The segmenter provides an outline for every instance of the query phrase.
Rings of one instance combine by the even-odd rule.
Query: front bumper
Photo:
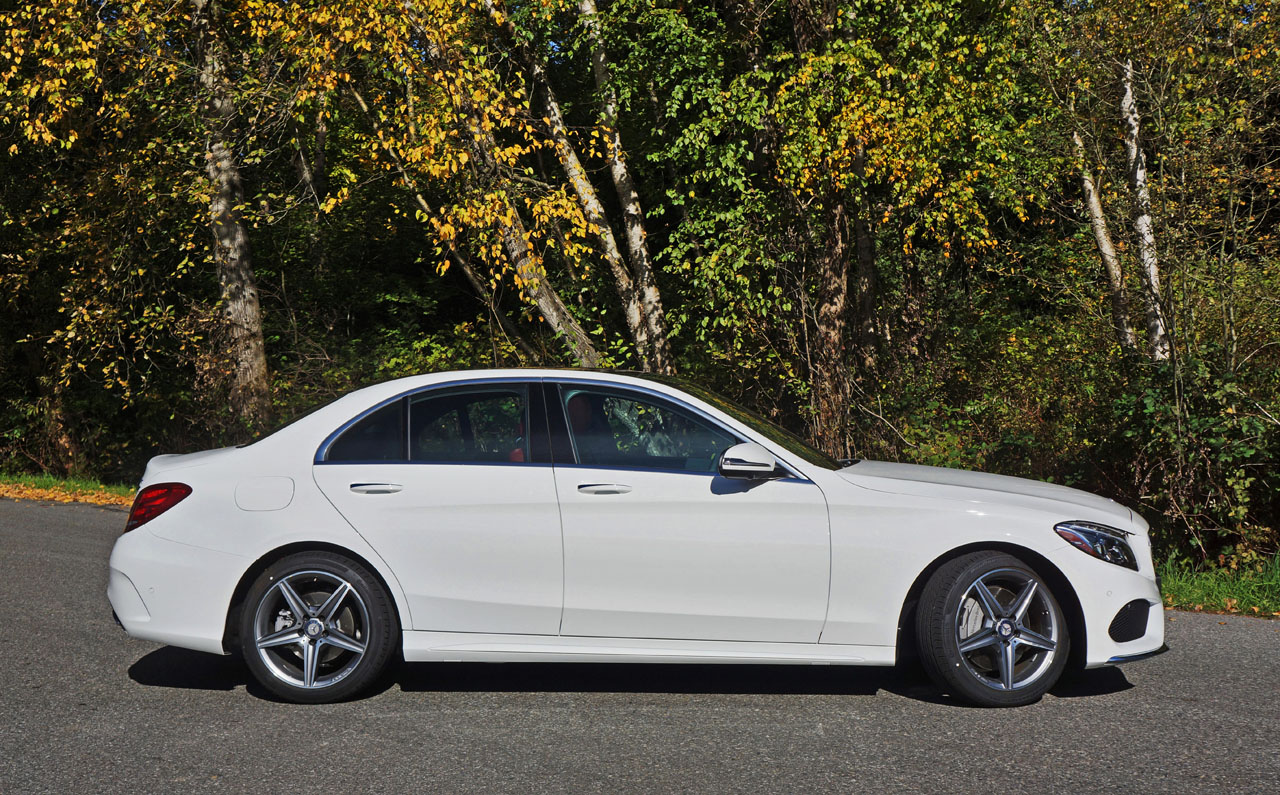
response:
[[[1145,652],[1131,655],[1121,655],[1110,658],[1106,663],[1116,665],[1145,660],[1169,651],[1168,644],[1162,644],[1160,648],[1154,651]]]
[[[1098,560],[1068,546],[1050,557],[1051,561],[1065,574],[1073,586],[1082,611],[1085,628],[1085,667],[1093,668],[1153,655],[1164,647],[1164,612],[1162,598],[1153,572],[1135,571]],[[1129,632],[1112,632],[1121,613],[1129,613],[1126,623],[1133,624],[1138,617],[1133,615],[1135,602],[1146,605],[1140,635]]]

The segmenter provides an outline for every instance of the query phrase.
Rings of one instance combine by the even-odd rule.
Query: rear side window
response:
[[[411,398],[408,415],[409,421],[410,459],[415,462],[470,463],[521,463],[529,461],[528,423],[528,403],[526,387],[518,386],[427,395]]]
[[[373,412],[355,423],[338,437],[329,447],[324,460],[332,462],[405,461],[405,436],[403,420],[403,401],[398,400]]]

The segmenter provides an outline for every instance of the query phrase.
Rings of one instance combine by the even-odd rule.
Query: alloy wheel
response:
[[[960,601],[955,617],[956,641],[964,666],[976,680],[995,690],[1011,691],[1029,687],[1052,667],[1059,644],[1060,629],[1058,614],[1050,602],[1048,591],[1038,579],[1019,569],[1001,568],[981,574],[970,583]]]
[[[342,681],[358,667],[367,650],[370,627],[369,611],[353,584],[335,574],[320,570],[303,570],[280,578],[264,593],[257,606],[253,624],[255,650],[268,671],[281,682],[295,687],[317,689],[330,687]]]

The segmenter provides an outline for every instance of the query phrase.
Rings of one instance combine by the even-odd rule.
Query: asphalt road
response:
[[[974,710],[938,697],[925,680],[887,670],[832,667],[418,664],[402,666],[384,691],[362,701],[312,708],[267,699],[238,661],[129,639],[113,624],[105,594],[107,556],[125,518],[120,510],[0,500],[0,634],[7,674],[0,677],[0,793],[205,790],[507,792],[807,792],[812,791],[1053,792],[1280,792],[1280,621],[1180,613],[1166,613],[1170,653],[1139,664],[1090,672],[1031,706],[1014,710]]]

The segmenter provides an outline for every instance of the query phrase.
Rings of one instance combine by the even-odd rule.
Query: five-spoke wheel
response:
[[[917,618],[917,639],[926,671],[944,689],[971,702],[991,706],[1013,706],[1030,703],[1040,698],[1059,678],[1069,653],[1069,639],[1063,613],[1045,581],[1024,562],[1001,552],[979,552],[957,558],[937,569],[922,593]]]
[[[335,553],[309,552],[286,557],[266,570],[253,585],[242,609],[240,637],[244,658],[257,679],[273,693],[290,700],[313,703],[337,700],[361,691],[386,669],[398,628],[388,598],[380,582],[359,564]]]

